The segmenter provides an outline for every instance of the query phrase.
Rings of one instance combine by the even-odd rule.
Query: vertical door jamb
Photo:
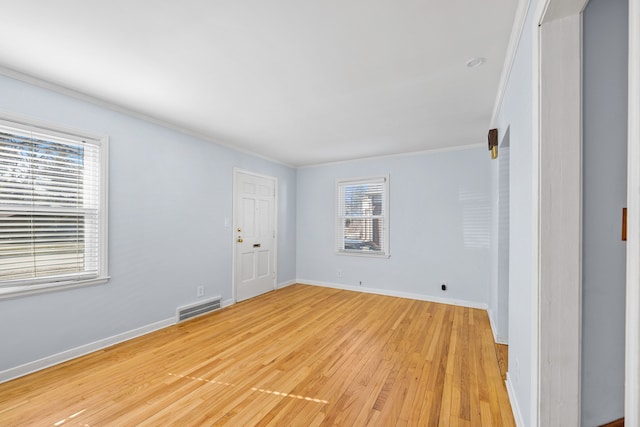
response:
[[[531,425],[580,425],[582,299],[581,294],[582,248],[582,91],[582,11],[587,0],[560,1],[556,0],[544,0],[539,3],[534,15],[533,78],[533,198],[534,259],[533,264],[534,280],[532,294],[534,319],[533,320],[532,346],[535,350],[532,363]]]
[[[628,215],[627,232],[626,317],[625,350],[625,424],[631,426],[640,426],[640,0],[629,0],[629,30],[628,115],[628,160],[627,201]]]

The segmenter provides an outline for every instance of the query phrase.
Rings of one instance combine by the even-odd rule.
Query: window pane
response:
[[[344,219],[344,250],[351,250],[382,252],[383,249],[383,219]]]
[[[0,285],[10,286],[98,277],[101,273],[101,252],[102,248],[101,223],[101,146],[96,143],[63,138],[58,135],[48,135],[17,127],[1,125],[0,130]]]
[[[86,146],[77,146],[39,140],[28,141],[23,138],[0,133],[0,200],[1,204],[49,207],[84,207],[97,208],[99,197],[98,175],[99,170],[97,162],[98,147]]]
[[[358,181],[338,182],[338,189],[337,224],[336,234],[338,251],[349,252],[371,253],[388,255],[387,195],[388,187],[388,182],[386,177],[371,178]]]
[[[81,273],[97,273],[98,241],[95,215],[64,215],[50,213],[48,214],[0,214],[0,280],[10,280],[26,278],[36,278]]]
[[[344,206],[343,216],[360,216],[383,215],[383,186],[380,184],[368,184],[364,185],[344,186],[344,198],[343,200]]]

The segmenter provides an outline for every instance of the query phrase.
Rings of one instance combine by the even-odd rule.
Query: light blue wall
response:
[[[537,2],[533,0],[530,4],[524,28],[497,121],[499,135],[505,135],[508,128],[510,135],[510,203],[509,216],[510,220],[509,241],[509,319],[508,324],[509,364],[508,381],[512,391],[512,405],[520,414],[524,422],[529,425],[534,408],[531,408],[533,363],[532,354],[537,350],[532,339],[534,320],[532,301],[534,295],[533,270],[534,242],[532,214],[533,210],[533,195],[532,191],[533,173],[532,164],[533,145],[532,130],[533,113],[532,109],[533,81],[532,71],[533,63],[533,36],[535,28],[532,18]]]
[[[582,426],[600,425],[624,417],[624,398],[626,243],[621,240],[621,208],[626,206],[627,140],[627,94],[628,0],[591,0],[584,11],[583,22],[584,48],[583,69],[584,122],[583,171],[583,251]]]
[[[225,219],[232,219],[232,173],[234,166],[278,178],[279,203],[278,228],[278,283],[295,280],[296,240],[296,169],[251,156],[141,120],[0,75],[0,112],[20,115],[110,137],[109,271],[112,278],[108,284],[5,300],[0,300],[0,371],[173,317],[176,307],[196,301],[196,286],[205,285],[205,296],[221,295],[223,300],[232,299],[232,229],[225,227]]]
[[[362,288],[417,297],[446,299],[467,302],[486,307],[489,299],[490,224],[489,199],[490,183],[489,152],[484,147],[470,149],[364,160],[298,169],[297,272],[298,280],[342,286],[358,286],[362,280]],[[384,259],[339,255],[335,253],[335,237],[336,181],[340,179],[383,175],[390,174],[390,259]],[[440,280],[448,280],[448,290],[444,293],[440,289]],[[338,277],[337,271],[342,270],[342,277]]]

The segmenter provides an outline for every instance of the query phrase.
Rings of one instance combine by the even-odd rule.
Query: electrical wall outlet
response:
[[[337,277],[343,277],[343,274],[342,269],[338,269],[337,272]]]
[[[442,280],[441,282],[440,280],[440,286],[442,291],[446,291],[448,286],[448,282],[446,280]]]
[[[200,297],[204,296],[205,292],[205,290],[204,286],[198,286],[197,289],[197,296]]]

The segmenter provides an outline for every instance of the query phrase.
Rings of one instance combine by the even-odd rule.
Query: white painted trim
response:
[[[221,308],[225,308],[234,305],[235,303],[234,299],[228,299],[221,302]]]
[[[480,143],[470,144],[452,147],[445,147],[429,149],[411,152],[374,156],[351,159],[307,165],[298,166],[297,169],[306,169],[311,168],[331,166],[356,162],[378,160],[382,160],[390,158],[407,157],[445,152],[467,150],[469,149],[486,148],[487,146],[486,142]]]
[[[262,178],[275,180],[277,184],[277,177],[259,173],[252,171],[240,168],[241,167],[233,167],[233,169],[234,173],[238,172],[244,174]],[[276,193],[277,191],[277,186],[276,188]]]
[[[354,286],[335,283],[325,282],[306,279],[297,279],[296,282],[300,284],[330,288],[342,290],[366,293],[387,296],[397,297],[422,301],[453,305],[464,307],[488,310],[488,304],[470,301],[455,299],[442,298],[421,294],[388,290],[384,289],[372,288],[360,286]]]
[[[581,412],[581,272],[582,168],[581,164],[582,114],[581,76],[582,36],[581,13],[587,0],[571,1],[571,7],[559,0],[541,0],[535,10],[534,21],[532,86],[533,90],[533,166],[532,188],[533,202],[532,223],[534,230],[533,242],[532,333],[531,418],[528,425],[579,425]],[[543,47],[541,40],[542,32],[555,32],[552,40],[563,40],[561,44],[550,42]],[[543,105],[541,81],[552,90],[548,90]],[[567,310],[559,309],[559,300],[568,303]]]
[[[232,256],[231,275],[231,280],[232,304],[235,304],[237,300],[236,293],[236,242],[237,236],[236,232],[237,228],[235,222],[236,206],[235,208],[236,202],[237,174],[236,171],[237,167],[234,167],[232,171],[232,195],[231,202],[232,206],[231,221],[231,229],[230,248]]]
[[[511,377],[509,373],[507,373],[507,378],[505,382],[506,387],[508,395],[510,401],[515,422],[517,427],[525,427],[526,425],[524,422],[521,411],[516,398],[516,394],[512,384]]]
[[[537,423],[541,425],[580,425],[581,405],[582,251],[582,43],[582,19],[579,13],[550,21],[545,18],[538,31],[539,74],[537,82],[539,110],[537,143],[538,155],[538,233],[537,282],[534,286],[538,295],[537,317],[538,333],[537,349],[538,357]]]
[[[38,87],[107,109],[144,121],[155,124],[174,131],[218,145],[237,152],[289,167],[294,168],[297,166],[281,161],[229,143],[215,139],[202,133],[196,132],[183,126],[130,109],[102,99],[94,96],[79,92],[61,85],[46,81],[41,79],[12,69],[4,66],[0,66],[0,74]]]
[[[546,13],[549,8],[550,4],[553,0],[539,0],[536,6],[535,14],[533,18],[533,26],[540,26],[544,22]],[[537,56],[538,52],[533,52]],[[554,0],[557,1],[563,1],[561,0]]]
[[[6,382],[13,379],[24,376],[49,367],[71,360],[114,345],[170,326],[175,325],[175,318],[173,317],[109,337],[56,354],[9,369],[0,372],[0,383]]]
[[[531,186],[532,200],[531,211],[532,243],[531,254],[532,258],[530,295],[531,301],[531,335],[530,339],[531,351],[530,379],[531,383],[529,409],[530,416],[525,425],[521,412],[516,413],[520,418],[522,425],[538,426],[540,413],[539,402],[540,379],[539,328],[539,276],[540,270],[539,255],[539,232],[540,228],[539,193],[539,185],[540,173],[539,169],[540,131],[540,42],[539,25],[550,0],[539,0],[531,23],[532,39],[532,131],[532,148],[531,152],[532,172]],[[517,406],[519,412],[520,403],[513,398],[511,401],[515,415]]]
[[[493,319],[493,313],[490,308],[487,309],[490,325],[495,343],[499,344],[508,345],[508,341],[506,337],[502,337],[497,334],[497,329]]]
[[[589,0],[552,0],[554,1],[549,1],[543,15],[543,19],[540,23],[542,24],[551,22],[573,16],[581,15]]]
[[[104,145],[100,167],[103,169],[100,174],[101,184],[101,194],[100,198],[101,208],[100,224],[101,242],[101,248],[102,253],[100,259],[101,276],[106,280],[110,280],[109,271],[109,234],[110,190],[110,140],[108,136],[103,136],[100,142]]]
[[[628,206],[626,297],[625,378],[625,424],[631,426],[640,426],[640,327],[640,265],[638,261],[640,257],[640,0],[629,0],[629,26],[628,35],[629,39],[628,104],[628,163],[627,200]]]
[[[373,252],[369,252],[365,251],[359,252],[355,250],[351,251],[345,251],[334,251],[335,255],[344,256],[348,256],[365,257],[370,258],[388,259],[392,256],[386,253],[380,254]]]
[[[297,283],[296,280],[291,280],[277,284],[276,289],[281,289],[292,285]]]
[[[18,125],[25,128],[38,132],[52,133],[54,135],[68,139],[69,136],[81,139],[89,139],[93,140],[97,143],[103,143],[103,139],[109,139],[105,134],[97,134],[92,131],[83,128],[73,127],[57,122],[48,120],[44,120],[39,117],[15,113],[16,112],[0,109],[0,123],[9,126],[14,126]]]
[[[33,295],[53,292],[85,287],[105,284],[109,282],[110,276],[74,281],[58,282],[54,285],[47,283],[36,285],[24,285],[7,288],[0,288],[0,300],[11,299]]]
[[[501,109],[504,98],[510,78],[511,73],[526,21],[527,13],[532,0],[519,0],[515,16],[505,58],[492,114],[490,127],[495,128],[498,115]]]
[[[490,307],[487,310],[487,312],[489,319],[491,329],[494,340],[497,344],[498,337],[497,336],[497,329],[494,322],[493,317],[493,312]]]

